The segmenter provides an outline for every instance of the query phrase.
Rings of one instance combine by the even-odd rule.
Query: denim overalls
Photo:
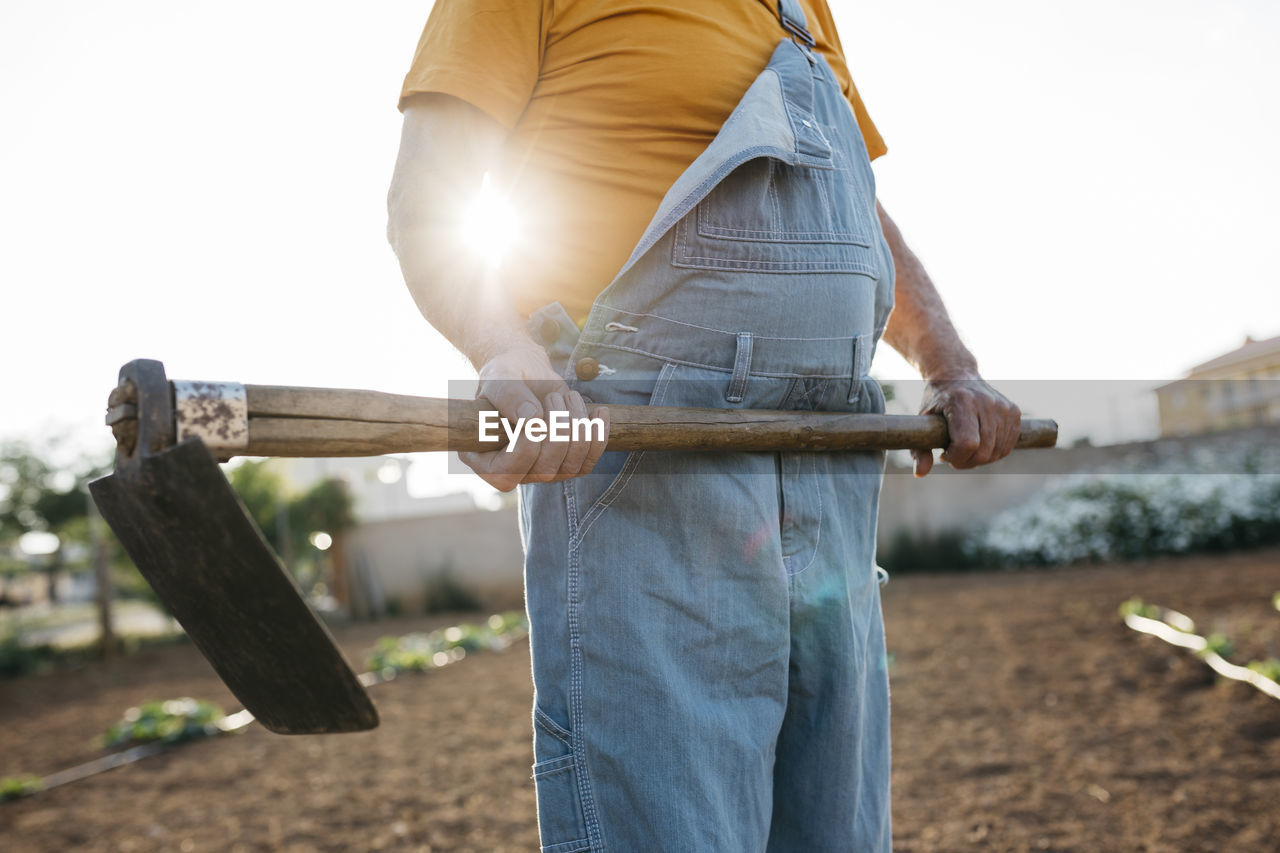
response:
[[[521,517],[535,690],[535,779],[543,851],[890,851],[888,682],[874,542],[883,453],[610,452],[586,478],[520,487]],[[875,211],[874,177],[852,111],[827,63],[810,49],[803,14],[794,0],[780,3],[785,37],[709,147],[673,184],[625,267],[595,302],[581,333],[557,303],[536,311],[529,323],[570,385],[591,401],[609,404],[881,412],[885,400],[867,368],[891,308],[894,273]]]

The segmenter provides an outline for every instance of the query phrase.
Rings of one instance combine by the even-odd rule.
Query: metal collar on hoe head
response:
[[[107,419],[118,441],[114,473],[90,483],[90,491],[102,514],[166,608],[172,613],[226,684],[250,712],[270,730],[288,735],[368,730],[379,724],[376,709],[329,633],[301,598],[299,591],[228,482],[204,438],[190,427],[175,428],[173,387],[158,360],[135,360],[121,368],[118,387],[111,394]],[[200,424],[199,412],[215,409],[235,417],[216,419],[216,431],[204,433],[216,442],[236,442],[240,413],[247,432],[243,397],[211,383],[208,389],[182,387],[179,406],[194,406],[198,417],[184,419],[184,424]]]

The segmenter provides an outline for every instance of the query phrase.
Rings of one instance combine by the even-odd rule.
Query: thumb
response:
[[[914,476],[917,478],[923,478],[929,473],[934,463],[933,450],[913,450],[912,454],[915,460]]]

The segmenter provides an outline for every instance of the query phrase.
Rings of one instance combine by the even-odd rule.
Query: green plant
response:
[[[483,624],[463,624],[426,633],[412,633],[396,637],[381,638],[366,660],[367,667],[385,676],[406,671],[423,671],[445,665],[465,657],[468,652],[503,649],[528,629],[523,613],[516,611],[493,615]]]
[[[1268,658],[1270,659],[1253,661],[1247,664],[1247,668],[1273,681],[1280,683],[1280,659],[1274,658]]]
[[[1120,605],[1119,612],[1122,618],[1133,615],[1145,618],[1157,620],[1161,618],[1161,608],[1157,605],[1145,603],[1141,598],[1134,596]]]
[[[37,652],[24,646],[21,642],[17,632],[9,632],[0,637],[0,677],[14,677],[27,674],[35,670],[39,664],[40,658]]]
[[[1233,644],[1227,636],[1218,632],[1209,634],[1205,639],[1207,644],[1200,654],[1214,653],[1223,658],[1228,658],[1234,653],[1235,649]]]
[[[521,636],[527,632],[528,626],[527,618],[524,612],[516,610],[512,610],[499,614],[493,614],[487,620],[488,628],[503,634]]]
[[[42,780],[36,776],[28,774],[0,778],[0,802],[5,802],[29,796],[42,790],[43,786]]]
[[[132,743],[160,742],[172,743],[219,734],[221,730],[215,724],[226,715],[221,708],[207,701],[186,697],[178,699],[150,702],[127,710],[122,719],[102,736],[102,745],[108,747]]]

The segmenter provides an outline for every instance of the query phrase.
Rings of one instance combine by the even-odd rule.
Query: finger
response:
[[[598,437],[593,434],[589,449],[578,475],[585,475],[591,471],[602,455],[606,448],[609,434],[610,419],[608,407],[601,406],[592,410],[591,417],[601,419],[604,423],[603,434]]]
[[[553,441],[548,437],[539,443],[538,458],[529,469],[523,482],[548,482],[556,479],[568,450],[570,442],[562,441]],[[545,410],[549,419],[551,411],[567,411],[565,399],[559,392],[553,392],[544,398]]]
[[[915,460],[913,475],[917,478],[923,478],[930,472],[935,463],[935,457],[933,449],[918,449],[910,451]],[[924,398],[918,414],[925,415],[941,415],[945,418],[934,391],[930,386],[926,386]]]
[[[951,405],[944,409],[950,441],[941,458],[957,469],[972,467],[972,461],[980,446],[979,422],[975,413],[969,408],[958,410]]]
[[[505,475],[497,475],[488,470],[489,464],[483,457],[487,457],[490,453],[479,453],[467,451],[460,451],[458,455],[460,460],[470,468],[480,479],[499,491],[510,492],[519,481],[512,481]]]
[[[538,457],[538,445],[527,440],[522,433],[509,453],[505,448],[499,450],[482,452],[459,452],[459,459],[470,468],[487,483],[500,491],[509,492],[519,484]]]
[[[527,439],[521,428],[513,447],[473,454],[465,462],[484,480],[501,491],[510,491],[525,480],[531,468],[538,461],[541,445]],[[514,427],[519,421],[543,416],[543,407],[538,398],[523,380],[498,378],[481,383],[480,395],[491,403],[505,420]]]
[[[1020,411],[1016,405],[1008,404],[1001,416],[1001,434],[994,451],[994,459],[1001,459],[1008,455],[1016,446],[1020,431]]]
[[[558,473],[558,478],[568,478],[578,476],[591,448],[591,443],[589,439],[571,441]],[[586,406],[580,394],[575,391],[571,391],[566,398],[571,423],[587,418]]]
[[[1005,451],[1006,455],[1011,452],[1016,448],[1020,438],[1022,414],[1020,409],[1017,405],[1013,405],[1013,410],[1008,421],[1009,433]]]
[[[914,475],[917,478],[925,477],[930,471],[934,463],[934,456],[932,450],[913,450],[912,454],[915,460]]]
[[[995,449],[1000,437],[1002,422],[995,404],[991,404],[978,408],[977,415],[979,427],[979,447],[970,461],[973,466],[983,465],[995,460]]]

